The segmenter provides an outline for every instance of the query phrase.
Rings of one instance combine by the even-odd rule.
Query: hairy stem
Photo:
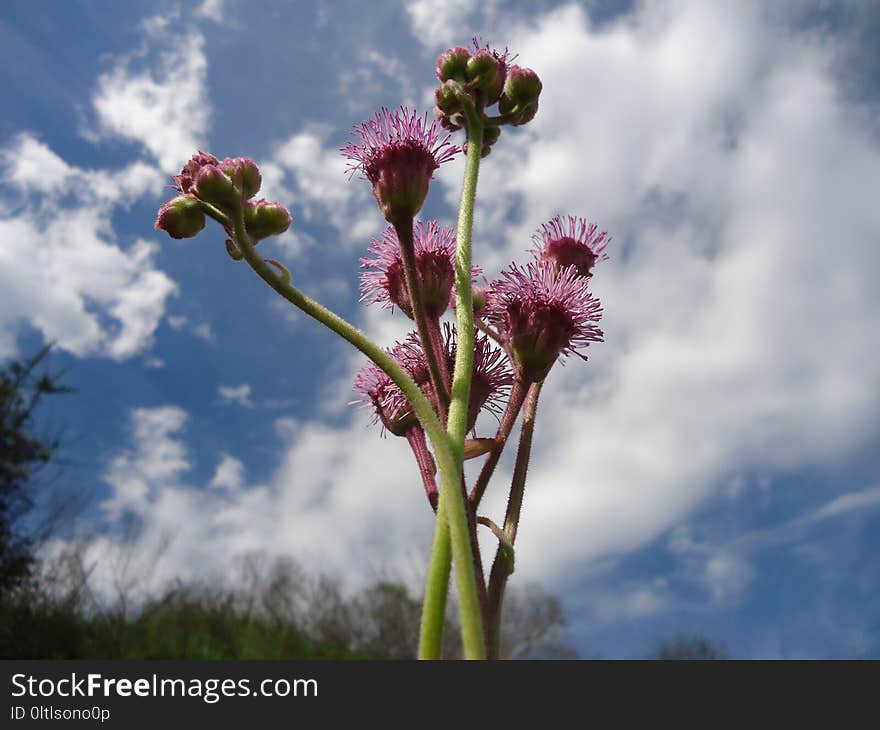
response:
[[[451,375],[449,371],[446,349],[444,344],[440,321],[439,317],[427,314],[425,318],[429,341],[427,346],[433,351],[434,358],[438,365],[440,375],[446,399],[442,401],[445,409],[448,409],[448,394],[451,389]],[[444,421],[447,415],[447,410],[440,415]]]
[[[441,511],[446,505],[449,534],[452,544],[452,558],[455,562],[462,638],[466,658],[482,659],[486,657],[486,643],[475,567],[477,546],[471,542],[471,526],[476,524],[469,518],[469,507],[461,486],[464,446],[466,436],[474,350],[474,327],[471,282],[471,238],[483,132],[482,121],[473,112],[469,115],[468,134],[468,152],[463,183],[456,242],[456,284],[457,350],[447,425],[448,443],[456,463],[455,482],[450,484],[441,464]],[[449,575],[449,567],[440,563],[449,561],[449,551],[443,551],[443,525],[438,511],[425,600],[426,608],[430,601],[440,600],[440,586],[431,579],[435,576]],[[435,613],[428,615],[427,608],[423,614],[422,638],[426,635],[425,620],[439,620]],[[426,658],[427,646],[420,646],[420,657]],[[441,593],[444,606],[447,589],[445,585]]]
[[[485,322],[479,317],[475,315],[475,324],[478,329],[495,341],[495,342],[503,347],[504,343],[499,332]]]
[[[505,518],[503,532],[511,549],[514,544],[516,537],[526,482],[538,403],[542,382],[532,384],[529,390],[525,406],[516,461]],[[489,630],[490,658],[497,659],[499,655],[501,616],[503,597],[510,571],[509,559],[500,543],[491,570],[488,590],[490,619]]]
[[[443,365],[442,361],[438,362],[438,357],[432,342],[422,299],[416,261],[414,242],[413,219],[408,217],[404,222],[394,224],[400,246],[399,248],[410,302],[410,306],[428,366],[432,384],[440,405],[441,414],[446,411],[449,399],[446,383],[448,375],[444,378],[442,370]]]
[[[500,459],[523,403],[528,390],[521,378],[517,377],[510,392],[506,408],[501,420],[495,439],[496,443],[489,455],[484,463],[470,496],[470,502],[473,509],[477,509]]]
[[[435,479],[436,471],[436,464],[427,446],[424,430],[420,425],[416,424],[407,429],[406,436],[417,463],[428,501],[434,512],[437,512],[438,500],[438,492]]]

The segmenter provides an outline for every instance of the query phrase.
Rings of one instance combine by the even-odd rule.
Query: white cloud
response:
[[[224,12],[224,0],[204,0],[198,7],[195,12],[197,16],[201,16],[219,24],[223,23],[225,19]]]
[[[229,454],[223,453],[212,478],[209,483],[209,487],[221,489],[237,490],[245,484],[245,465],[239,460]]]
[[[131,431],[133,447],[117,455],[111,462],[104,478],[113,490],[112,496],[101,505],[112,515],[119,515],[129,511],[139,515],[147,512],[151,505],[155,505],[160,496],[159,491],[162,486],[176,481],[191,467],[186,448],[177,437],[185,426],[188,416],[182,409],[170,406],[155,408],[142,408],[133,410],[131,418]]]
[[[155,64],[143,70],[133,70],[134,62],[146,54],[142,52],[136,56],[120,60],[114,69],[100,77],[92,101],[101,132],[105,135],[116,136],[142,144],[165,172],[177,172],[185,161],[204,144],[210,116],[206,87],[207,61],[204,50],[204,36],[196,31],[173,35],[173,42],[161,52]],[[159,39],[159,29],[154,29],[153,38]]]
[[[215,338],[211,325],[207,322],[202,322],[192,328],[192,332],[198,337],[203,340],[210,343],[214,342]]]
[[[218,394],[223,401],[228,404],[236,404],[242,407],[249,408],[253,408],[254,404],[251,400],[251,385],[246,383],[238,386],[218,386]]]
[[[74,169],[48,147],[31,135],[23,134],[18,136],[16,145],[2,151],[2,159],[7,181],[19,189],[27,189],[42,193],[50,193],[57,192],[65,186],[75,174]]]
[[[597,272],[594,285],[604,304],[606,343],[592,347],[590,365],[574,362],[554,373],[545,391],[518,550],[517,571],[548,578],[574,575],[589,559],[631,551],[669,529],[738,474],[756,468],[772,474],[819,465],[834,468],[876,435],[880,410],[880,373],[864,366],[880,349],[880,297],[871,273],[880,269],[880,214],[873,191],[880,187],[880,146],[863,109],[843,99],[834,68],[835,40],[796,34],[760,3],[642,5],[631,16],[596,31],[578,6],[569,6],[534,21],[512,24],[509,39],[520,63],[536,68],[545,85],[535,123],[515,133],[506,132],[481,171],[477,261],[491,265],[522,256],[534,228],[558,211],[588,216],[613,233],[612,259]]]
[[[0,356],[14,355],[15,334],[24,321],[39,329],[44,338],[79,356],[102,354],[121,361],[149,347],[164,310],[166,299],[177,291],[177,286],[167,275],[155,268],[156,243],[137,238],[127,249],[118,244],[110,221],[114,209],[127,207],[141,196],[161,188],[161,174],[150,166],[138,162],[118,171],[81,169],[70,165],[30,134],[22,133],[0,152],[4,177],[8,183],[2,208],[10,213],[0,219]]]
[[[328,144],[329,133],[323,129],[310,129],[294,135],[278,147],[275,153],[273,166],[287,172],[292,179],[293,190],[289,197],[296,202],[292,211],[295,217],[300,216],[306,221],[334,227],[344,243],[359,250],[382,229],[382,218],[369,191],[369,183],[357,177],[349,180],[347,161],[341,155],[338,148]],[[296,238],[289,241],[288,253],[295,254],[301,252],[307,239]],[[284,189],[276,171],[272,170],[272,186]]]
[[[131,446],[112,460],[105,478],[113,492],[103,506],[110,516],[128,515],[135,518],[138,528],[133,535],[101,536],[88,543],[87,563],[96,565],[92,584],[107,597],[119,581],[120,555],[126,555],[125,570],[141,578],[137,588],[146,595],[173,579],[228,575],[229,559],[254,551],[297,559],[315,573],[341,575],[355,584],[382,574],[408,575],[425,557],[433,520],[403,438],[380,442],[377,430],[366,430],[363,414],[347,426],[334,429],[317,424],[300,425],[286,418],[278,431],[287,440],[287,455],[267,484],[246,484],[243,463],[225,453],[207,487],[194,484],[186,478],[191,462],[182,438],[187,414],[177,407],[138,408],[132,412]],[[377,446],[382,448],[384,458],[375,460]]]
[[[467,32],[469,18],[476,9],[478,4],[475,0],[416,0],[407,4],[406,9],[409,16],[413,34],[423,44],[430,47],[459,44],[463,43],[463,37]]]
[[[166,317],[167,324],[175,331],[183,331],[185,328],[195,336],[204,341],[210,343],[215,342],[215,335],[209,322],[202,322],[198,324],[193,323],[187,316],[177,314]]]

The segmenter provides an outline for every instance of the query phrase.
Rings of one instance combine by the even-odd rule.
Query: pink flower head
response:
[[[455,232],[451,227],[442,227],[434,220],[424,224],[420,221],[414,226],[414,248],[421,295],[426,312],[432,316],[439,317],[446,310],[454,284]],[[401,258],[398,236],[393,226],[388,226],[381,238],[372,240],[369,251],[374,257],[361,259],[361,300],[373,303],[381,303],[388,307],[398,306],[412,320],[413,313]]]
[[[507,357],[503,351],[496,347],[486,335],[476,332],[474,344],[474,354],[468,414],[467,431],[473,430],[480,411],[485,409],[497,415],[502,411],[501,400],[512,384],[514,380]],[[456,325],[445,322],[443,332],[443,359],[439,366],[447,368],[451,381],[454,371],[457,348]],[[415,372],[424,373],[423,380],[429,381],[428,369],[418,336],[413,332],[406,341],[412,348],[411,353],[416,356],[412,366]],[[435,398],[429,388],[423,387],[426,395],[436,408]]]
[[[383,429],[402,437],[417,421],[409,400],[387,374],[372,362],[362,368],[356,376],[353,387],[362,397],[355,402],[374,409],[372,423],[381,423]],[[468,430],[472,430],[482,408],[497,414],[501,412],[501,400],[514,381],[506,355],[484,335],[478,334],[475,339],[474,359],[468,419]],[[389,353],[406,371],[437,411],[438,403],[431,384],[428,366],[419,337],[413,331],[403,342],[396,343]],[[454,326],[447,323],[444,328],[442,367],[446,367],[451,377],[454,368],[457,345]]]
[[[477,332],[475,339],[472,376],[468,417],[468,431],[473,429],[480,411],[485,409],[497,415],[503,410],[501,402],[513,383],[514,379],[507,356],[502,350],[494,346],[488,336]],[[449,354],[450,374],[453,370],[457,345],[454,326],[447,324],[445,328],[446,349]]]
[[[364,407],[371,407],[374,411],[371,423],[382,423],[383,435],[386,430],[397,436],[404,436],[409,429],[417,423],[417,418],[408,399],[390,377],[374,363],[370,362],[359,371],[354,380],[353,389],[362,396],[355,403],[359,402]],[[396,343],[394,347],[387,351],[407,372],[421,388],[429,388],[429,376],[423,353],[418,345],[409,339],[402,343]]]
[[[427,114],[421,117],[403,107],[393,111],[383,107],[374,117],[354,127],[354,134],[360,138],[360,143],[348,143],[340,152],[351,160],[350,173],[360,170],[373,186],[373,193],[386,219],[391,223],[399,223],[413,218],[423,205],[433,173],[440,165],[452,159],[460,149],[449,142],[450,134],[441,135],[440,126],[435,120],[428,124]]]
[[[211,154],[200,151],[184,165],[179,175],[171,177],[176,183],[177,190],[183,194],[187,194],[191,192],[197,175],[201,168],[208,165],[218,165],[218,159]]]
[[[604,253],[610,238],[606,231],[599,232],[596,223],[588,223],[585,219],[568,215],[565,219],[558,215],[544,225],[532,236],[536,246],[533,250],[536,258],[553,262],[558,268],[574,267],[580,277],[591,277],[594,265],[599,261],[605,260],[609,257]]]
[[[586,356],[578,350],[588,346],[590,342],[602,341],[602,331],[595,325],[602,317],[601,303],[588,290],[589,278],[581,277],[573,265],[560,270],[553,261],[539,260],[523,268],[513,263],[500,279],[492,282],[487,295],[487,315],[500,329],[506,345],[520,373],[527,381],[538,382],[544,379],[559,356],[577,355],[586,361]]]

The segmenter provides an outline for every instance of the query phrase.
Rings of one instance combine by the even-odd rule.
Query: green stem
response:
[[[474,318],[472,298],[472,268],[471,243],[475,201],[484,128],[478,119],[474,118],[468,128],[467,156],[456,237],[456,284],[457,348],[447,429],[456,455],[461,456],[467,428],[470,389],[474,352]]]
[[[524,409],[520,438],[503,529],[504,535],[511,551],[516,538],[526,482],[538,403],[542,382],[532,383],[529,390]],[[499,655],[501,616],[504,592],[510,573],[510,563],[509,556],[505,551],[506,547],[502,542],[498,549],[491,570],[488,589],[490,622],[489,629],[490,658],[497,659]]]
[[[434,537],[428,571],[420,630],[419,659],[440,659],[442,655],[442,641],[445,624],[445,615],[452,557],[450,534],[445,506],[447,501],[441,496],[436,516]]]
[[[408,399],[431,442],[441,475],[441,492],[437,523],[445,532],[448,521],[453,554],[458,569],[463,641],[466,658],[483,659],[486,654],[471,556],[469,526],[461,490],[461,448],[455,453],[436,413],[417,385],[393,358],[357,328],[301,292],[280,276],[258,255],[245,229],[242,212],[239,208],[232,222],[237,245],[251,268],[280,295],[349,342],[379,366],[398,386]],[[447,587],[445,582],[442,591],[436,587],[438,576],[442,576],[443,563],[449,563],[448,550],[443,549],[444,536],[435,536],[431,561],[440,564],[429,569],[429,575],[434,574],[435,580],[429,581],[430,597],[426,591],[424,612],[432,618],[426,630],[434,632],[437,642],[442,640],[443,623],[436,625],[436,616],[445,612]],[[448,520],[439,519],[445,504]]]
[[[448,443],[457,465],[456,483],[442,470],[440,508],[447,507],[448,526],[456,572],[462,640],[466,658],[481,659],[486,658],[486,644],[474,562],[476,545],[471,545],[469,511],[460,481],[467,424],[474,351],[474,321],[472,295],[471,237],[483,134],[482,122],[472,109],[468,116],[468,152],[463,184],[457,231],[456,274],[457,351],[453,378],[449,413],[447,421]],[[422,638],[443,628],[435,625],[441,618],[441,613],[435,605],[442,603],[445,611],[446,586],[440,586],[437,577],[449,574],[449,550],[443,550],[445,528],[438,511],[423,612]],[[435,647],[423,644],[419,650],[421,658],[437,658],[429,650]]]

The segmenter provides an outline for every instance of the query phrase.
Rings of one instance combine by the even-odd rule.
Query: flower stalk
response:
[[[499,540],[499,546],[491,569],[488,590],[489,612],[489,659],[499,658],[501,618],[503,598],[508,578],[512,572],[512,563],[511,556],[517,533],[527,476],[532,444],[539,397],[543,382],[536,382],[530,386],[525,405],[519,443],[503,529],[504,540]]]
[[[470,521],[467,512],[470,508],[459,485],[455,485],[455,494],[445,488],[447,479],[445,474],[441,484],[440,508],[435,526],[435,535],[429,565],[429,575],[425,591],[419,657],[424,659],[439,658],[438,646],[425,638],[441,631],[448,586],[440,587],[438,578],[445,574],[448,580],[450,551],[446,549],[444,532],[448,529],[452,544],[451,557],[455,562],[462,637],[466,658],[482,659],[486,657],[486,644],[472,549]],[[471,253],[471,239],[483,133],[482,121],[474,114],[469,114],[468,148],[456,237],[456,309],[458,341],[447,425],[448,442],[455,464],[457,482],[462,470],[469,409],[469,401],[474,352],[474,320],[471,287],[472,272]],[[448,505],[454,501],[456,508],[447,512],[448,528],[441,519],[444,502]]]
[[[412,316],[415,321],[430,374],[432,383],[440,408],[441,420],[448,406],[449,396],[447,388],[448,374],[444,376],[445,364],[438,360],[438,354],[427,321],[420,288],[419,275],[417,270],[412,218],[408,217],[402,222],[393,224],[398,240]]]

